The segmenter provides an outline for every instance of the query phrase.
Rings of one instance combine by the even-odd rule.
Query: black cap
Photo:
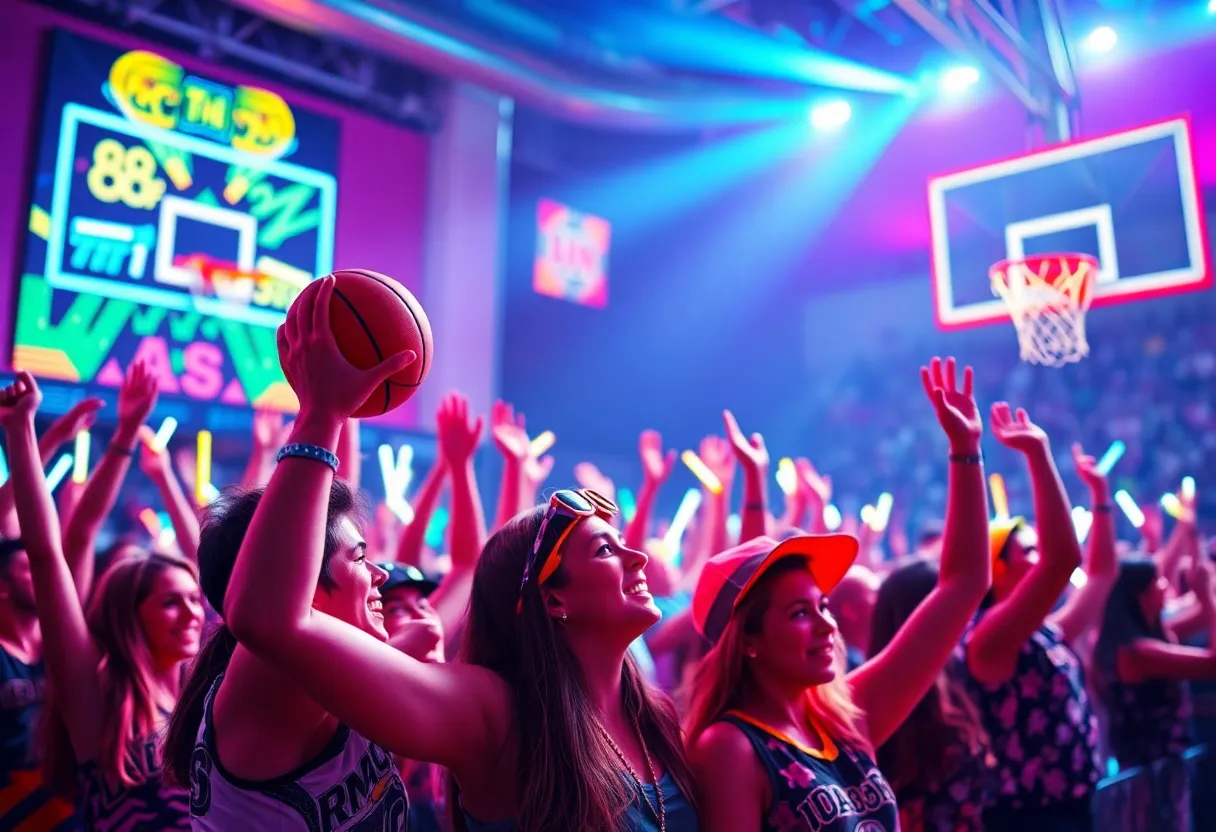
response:
[[[424,596],[428,596],[438,587],[438,583],[426,577],[423,572],[411,565],[392,562],[381,562],[376,565],[388,573],[388,578],[380,588],[383,592],[400,587],[410,587],[417,588]]]

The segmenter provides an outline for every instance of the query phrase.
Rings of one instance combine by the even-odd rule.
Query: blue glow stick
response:
[[[617,501],[622,513],[623,518],[626,523],[632,522],[637,510],[636,500],[630,489],[623,487],[617,490]]]
[[[55,463],[46,477],[47,487],[49,492],[53,492],[62,481],[73,466],[73,456],[70,454],[64,454]]]
[[[1107,476],[1127,450],[1124,442],[1120,440],[1115,440],[1105,452],[1095,467],[1096,472],[1103,476]]]

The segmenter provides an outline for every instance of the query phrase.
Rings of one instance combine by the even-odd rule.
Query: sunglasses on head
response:
[[[542,585],[556,570],[560,564],[562,556],[562,547],[576,526],[585,519],[596,516],[609,520],[619,512],[618,508],[612,501],[589,489],[559,490],[550,497],[549,504],[540,528],[526,561],[520,587],[520,598],[516,611],[522,611],[522,593],[531,575],[535,572],[537,585]]]

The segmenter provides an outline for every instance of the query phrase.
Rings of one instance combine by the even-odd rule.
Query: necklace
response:
[[[666,815],[663,795],[659,781],[656,775],[655,769],[639,725],[635,719],[634,725],[648,770],[649,775],[654,785],[658,805],[657,809],[645,791],[643,783],[623,752],[600,722],[596,720],[598,730],[617,756],[635,783],[643,800],[659,824],[659,832],[666,832]]]

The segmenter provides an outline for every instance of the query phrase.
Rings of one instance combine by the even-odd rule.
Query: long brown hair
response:
[[[158,575],[172,569],[182,569],[198,580],[194,565],[179,557],[153,551],[121,556],[101,576],[86,607],[86,621],[101,656],[98,673],[103,718],[96,761],[106,782],[117,788],[129,788],[145,781],[149,762],[159,767],[159,760],[146,761],[143,740],[152,737],[160,721],[154,680],[153,657],[136,611],[150,593]],[[44,767],[48,783],[61,794],[73,795],[78,763],[61,713],[56,704],[59,697],[80,694],[52,689],[42,718],[41,733],[45,750]]]
[[[206,696],[215,681],[226,671],[238,643],[221,622],[207,634],[199,652],[190,665],[177,703],[169,723],[164,744],[164,776],[167,783],[189,788],[190,763],[203,717]],[[239,550],[264,492],[264,488],[242,489],[233,488],[226,490],[208,506],[203,516],[198,549],[202,591],[211,608],[222,613],[224,599]],[[319,586],[328,593],[337,587],[331,568],[332,557],[340,548],[339,527],[343,519],[349,517],[359,525],[362,518],[362,506],[355,491],[343,480],[335,479],[330,488]]]
[[[494,534],[487,543],[476,567],[461,660],[496,671],[509,685],[514,695],[518,749],[515,822],[520,832],[557,829],[604,832],[618,828],[620,817],[634,798],[629,782],[621,776],[620,763],[595,728],[599,717],[582,684],[577,660],[568,648],[534,581],[524,589],[522,612],[516,613],[517,592],[527,556],[543,520],[544,506],[520,514]],[[685,761],[678,719],[670,699],[646,683],[632,658],[627,655],[621,670],[623,705],[626,715],[637,721],[648,749],[691,802],[694,798],[693,782]],[[454,781],[449,777],[449,804],[456,830],[466,830]],[[568,578],[560,565],[545,585],[559,589]]]
[[[689,741],[694,742],[713,723],[729,711],[741,707],[755,686],[753,673],[744,655],[746,638],[760,633],[764,615],[769,606],[773,584],[780,575],[808,568],[804,558],[790,557],[777,562],[755,583],[732,615],[719,641],[697,665],[692,681],[691,703],[686,724]],[[871,752],[870,743],[859,726],[863,712],[853,703],[844,674],[846,660],[843,640],[838,638],[834,666],[836,673],[833,681],[807,689],[806,697],[808,710],[822,728],[835,740],[867,753]]]
[[[947,669],[938,674],[934,684],[895,732],[878,751],[877,762],[894,790],[937,790],[969,759],[978,760],[982,766],[990,765],[989,742],[978,712],[960,680]],[[938,569],[931,563],[919,560],[889,573],[879,590],[873,613],[869,656],[874,656],[890,643],[903,625],[938,583]]]

